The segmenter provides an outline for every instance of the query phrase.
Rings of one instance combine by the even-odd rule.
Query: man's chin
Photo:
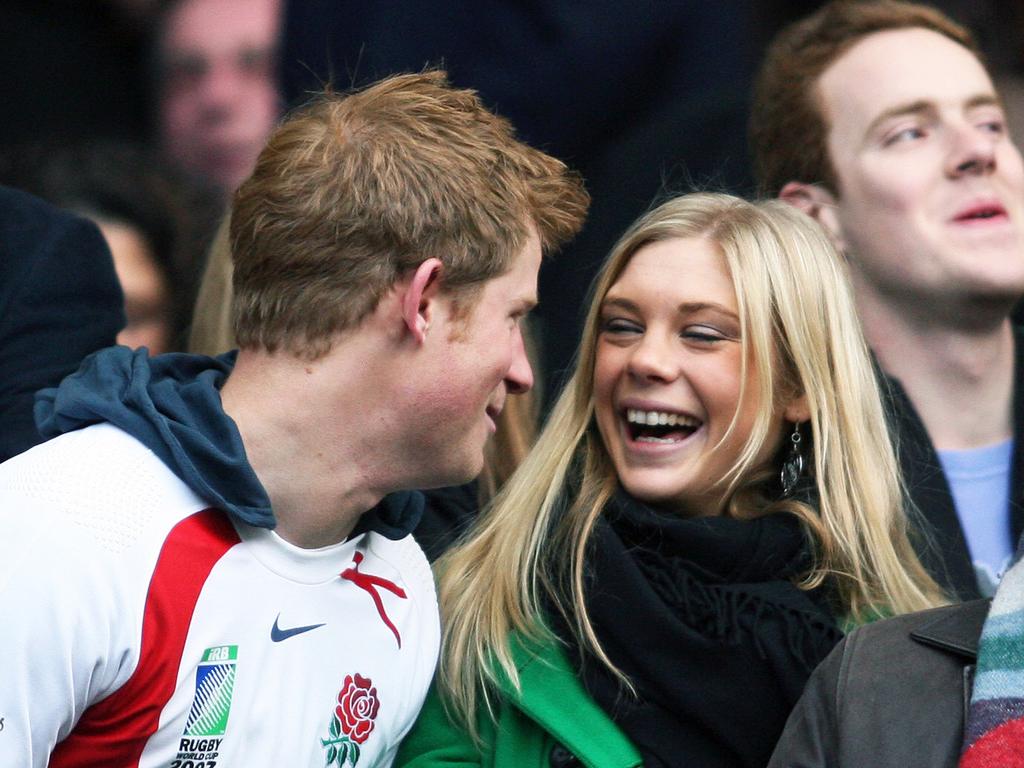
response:
[[[464,472],[459,474],[456,479],[451,485],[462,485],[475,480],[480,476],[484,468],[484,461],[482,453],[477,460],[467,465]]]
[[[420,490],[462,486],[475,480],[480,476],[483,470],[484,461],[481,453],[477,460],[467,462],[462,466],[454,466],[447,468],[445,472],[440,472],[419,486]]]

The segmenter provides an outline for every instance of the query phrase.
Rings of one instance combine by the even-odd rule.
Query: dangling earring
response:
[[[790,436],[791,446],[789,454],[783,462],[780,474],[780,481],[784,497],[789,497],[795,489],[798,481],[802,475],[805,465],[804,457],[801,451],[801,445],[802,439],[799,428],[799,423],[794,423],[793,430]]]

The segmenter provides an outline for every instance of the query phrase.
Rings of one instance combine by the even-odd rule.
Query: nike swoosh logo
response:
[[[325,625],[324,623],[295,627],[287,629],[281,629],[278,624],[280,614],[279,613],[271,630],[271,640],[276,643],[297,635],[316,629]]]

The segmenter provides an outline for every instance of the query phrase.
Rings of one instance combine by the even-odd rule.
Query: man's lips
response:
[[[1004,206],[997,201],[979,201],[971,204],[963,208],[951,218],[954,223],[962,225],[973,225],[1004,222],[1008,220],[1008,215]]]
[[[503,408],[503,405],[488,405],[485,410],[485,414],[489,420],[492,431],[496,431],[498,419]]]

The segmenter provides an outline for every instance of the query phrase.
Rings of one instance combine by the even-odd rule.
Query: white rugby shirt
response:
[[[371,532],[320,550],[294,548],[270,530],[248,526],[205,504],[140,442],[105,423],[65,434],[0,465],[0,766],[122,766],[192,768],[271,765],[363,768],[388,765],[420,708],[433,674],[439,647],[437,600],[429,564],[411,536],[396,542]]]

